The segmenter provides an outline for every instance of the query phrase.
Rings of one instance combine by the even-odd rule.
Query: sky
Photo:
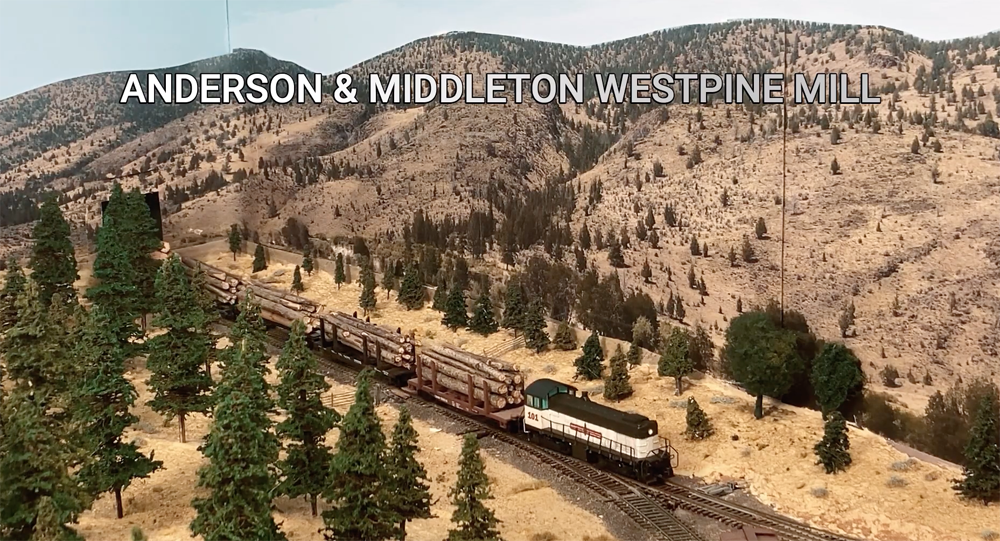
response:
[[[476,31],[580,45],[589,45],[688,24],[721,22],[738,18],[782,18],[832,23],[884,25],[930,40],[962,38],[1000,30],[1000,2],[988,0],[838,0],[696,0],[367,0],[229,0],[229,35],[227,39],[226,0],[0,0],[0,100],[63,79],[109,71],[168,67],[228,52],[229,39],[233,48],[252,48],[322,73],[334,73],[419,38],[450,31]]]

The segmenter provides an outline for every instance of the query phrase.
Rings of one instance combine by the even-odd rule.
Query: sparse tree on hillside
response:
[[[306,272],[310,276],[314,269],[315,264],[312,256],[313,250],[311,246],[307,246],[305,250],[303,255],[303,259],[301,265],[302,270]]]
[[[841,137],[841,132],[839,127],[835,126],[831,129],[830,137],[830,141],[832,145],[836,145],[840,143]]]
[[[390,298],[391,291],[396,288],[396,278],[394,272],[393,266],[387,263],[383,269],[383,276],[381,286],[385,291],[387,300]]]
[[[375,293],[375,279],[371,261],[366,257],[361,266],[360,278],[362,289],[359,299],[359,305],[366,316],[375,308],[377,300]]]
[[[604,397],[609,400],[618,401],[628,397],[634,392],[630,382],[626,356],[619,344],[609,362],[610,368],[610,372],[604,383]]]
[[[648,260],[645,260],[642,268],[640,274],[643,279],[645,283],[651,283],[650,279],[652,275],[652,272]]]
[[[840,174],[840,169],[841,169],[837,160],[835,156],[831,162],[831,174],[836,175]]]
[[[600,339],[595,329],[591,334],[586,341],[582,349],[582,355],[575,360],[576,373],[576,377],[581,377],[587,380],[593,380],[600,379],[603,369],[604,353],[600,343]]]
[[[422,308],[425,300],[425,291],[419,277],[419,271],[416,263],[411,262],[407,267],[398,291],[397,298],[397,302],[401,303],[409,310],[414,310]]]
[[[432,308],[437,311],[444,312],[447,302],[448,290],[447,283],[444,277],[441,275],[432,300]]]
[[[914,154],[919,154],[920,152],[921,145],[919,139],[915,137],[911,144],[910,149],[911,153]]]
[[[756,223],[755,228],[755,234],[758,240],[764,239],[767,234],[767,229],[764,221],[762,217],[759,217]]]
[[[698,440],[707,438],[714,434],[714,429],[711,424],[709,418],[701,408],[693,396],[689,397],[686,412],[686,434],[689,438]]]
[[[620,244],[617,240],[612,237],[608,253],[608,260],[610,265],[616,268],[623,268],[626,266]]]
[[[839,411],[834,411],[827,417],[824,428],[824,435],[821,441],[816,444],[814,450],[818,458],[817,464],[823,465],[826,473],[830,474],[845,470],[852,462],[849,450],[848,432],[845,420]]]
[[[479,453],[478,440],[474,434],[465,434],[459,465],[459,471],[456,485],[450,490],[449,495],[455,508],[451,520],[455,527],[449,531],[447,541],[502,541],[497,526],[501,523],[483,502],[493,498],[490,492],[490,481],[485,472],[485,468]]]
[[[65,301],[76,295],[72,285],[78,278],[75,254],[70,237],[70,229],[55,198],[50,196],[41,205],[39,221],[35,224],[32,234],[33,241],[31,259],[29,265],[32,270],[31,278],[39,287],[41,303],[46,307],[54,294],[60,293]]]
[[[651,229],[648,236],[648,240],[650,244],[653,249],[659,249],[659,243],[660,239],[658,234],[655,229]]]
[[[757,260],[755,254],[753,247],[748,238],[749,237],[744,236],[741,250],[742,256],[743,261],[747,263],[751,263]]]
[[[563,351],[571,351],[577,348],[576,334],[566,321],[560,321],[553,339],[553,346],[557,349]]]
[[[963,472],[963,479],[954,487],[964,497],[981,501],[985,503],[1000,501],[1000,428],[1000,421],[997,414],[998,408],[995,394],[987,394],[981,400],[976,410],[965,451],[965,466]]]
[[[460,328],[465,328],[468,324],[468,320],[467,309],[463,290],[454,281],[448,293],[442,324],[454,331]]]
[[[228,244],[229,250],[233,255],[233,261],[236,261],[236,255],[242,251],[242,243],[243,241],[241,231],[238,225],[234,223],[230,227],[228,235]]]
[[[498,331],[499,327],[494,316],[492,305],[488,291],[484,290],[477,299],[475,304],[473,316],[469,324],[470,330],[479,334],[486,336],[490,335]]]
[[[855,322],[855,306],[852,299],[849,305],[845,306],[838,320],[838,324],[840,329],[842,338],[847,338],[849,330],[852,328]]]
[[[300,266],[296,265],[293,272],[293,280],[291,284],[291,290],[295,292],[301,292],[305,290],[302,280]]]
[[[637,340],[634,339],[630,344],[626,357],[629,370],[641,364],[642,360],[642,350]]]
[[[336,257],[335,268],[335,274],[334,279],[339,291],[341,284],[346,283],[346,278],[344,262],[344,258],[342,253],[337,253]]]
[[[582,249],[587,250],[591,248],[592,241],[590,232],[588,227],[585,223],[581,229],[579,237],[580,245]]]
[[[407,520],[432,518],[430,510],[431,500],[429,489],[427,472],[417,459],[415,454],[419,451],[417,431],[414,429],[408,409],[404,406],[400,408],[398,420],[393,431],[386,462],[391,474],[387,483],[392,495],[392,506],[401,519],[398,527],[397,540],[405,541]]]
[[[265,250],[262,244],[257,244],[255,249],[253,262],[252,263],[252,272],[256,273],[267,269],[267,264]]]
[[[776,328],[770,317],[764,312],[755,311],[740,315],[732,320],[726,334],[725,358],[729,364],[729,369],[735,379],[739,382],[752,394],[756,395],[755,418],[759,419],[763,417],[763,396],[781,397],[791,387],[797,374],[801,372],[803,363],[796,348],[796,335],[791,331]]]
[[[849,348],[842,344],[826,343],[812,362],[811,380],[817,401],[824,416],[837,409],[853,394],[862,391],[864,384],[865,378],[860,361]]]
[[[663,346],[658,364],[658,375],[674,377],[676,386],[675,395],[682,395],[682,378],[690,374],[694,369],[689,350],[690,335],[687,331],[679,327],[674,327]]]
[[[736,262],[737,260],[735,251],[733,247],[730,247],[730,249],[728,253],[727,259],[731,267],[736,267]]]
[[[690,246],[690,252],[692,256],[697,256],[701,255],[701,249],[700,245],[696,236],[692,235]]]
[[[520,284],[515,280],[510,280],[507,284],[503,316],[501,325],[505,328],[513,331],[515,336],[517,336],[518,331],[523,329],[526,315],[526,310],[523,299]]]
[[[326,407],[322,402],[322,394],[328,391],[330,387],[318,369],[317,362],[307,345],[304,324],[300,321],[294,321],[290,335],[276,364],[280,379],[277,389],[277,404],[286,414],[286,418],[276,426],[277,437],[288,440],[285,458],[278,464],[283,477],[277,491],[291,498],[304,496],[309,500],[313,517],[318,515],[317,497],[326,488],[332,454],[330,449],[324,442],[326,435],[339,421],[340,417],[335,410]]]
[[[539,353],[551,342],[546,329],[547,325],[542,312],[543,307],[540,300],[536,300],[529,305],[525,315],[523,328],[525,340],[525,345],[537,353]]]

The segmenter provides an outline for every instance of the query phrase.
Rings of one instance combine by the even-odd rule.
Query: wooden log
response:
[[[207,290],[211,293],[218,299],[223,302],[231,303],[231,301],[235,300],[235,295],[226,292],[210,284],[206,284],[205,286]]]
[[[460,379],[464,379],[467,374],[471,374],[476,381],[484,380],[489,383],[491,391],[498,394],[506,394],[511,388],[502,380],[497,380],[469,366],[440,355],[432,350],[422,352],[425,357],[436,364],[440,370],[450,376]]]
[[[497,380],[505,381],[508,375],[513,379],[514,373],[508,374],[490,365],[477,356],[453,347],[443,346],[432,346],[431,350],[436,352],[443,357],[450,357],[475,368]]]
[[[308,314],[298,311],[290,309],[280,304],[255,295],[254,300],[262,310],[265,309],[269,311],[280,315],[287,320],[292,321],[309,318]],[[246,297],[248,291],[240,291],[236,293],[237,298],[241,300]]]
[[[386,341],[401,344],[405,343],[405,339],[400,335],[379,326],[379,325],[364,321],[341,312],[336,312],[332,314],[328,314],[331,318],[341,320],[347,326],[351,326],[355,327],[360,331],[364,331],[371,335],[377,336]]]
[[[317,308],[313,305],[305,305],[289,300],[273,289],[255,285],[251,285],[248,289],[252,289],[257,296],[280,304],[290,309],[306,313],[314,313]]]
[[[368,335],[367,337],[371,343],[381,345],[385,350],[394,354],[402,354],[406,352],[406,348],[398,344],[386,343],[381,342],[379,337]],[[354,337],[358,340],[362,340],[365,336],[365,334],[358,335],[346,330],[341,331],[341,335],[346,338]]]
[[[468,392],[468,382],[457,379],[446,375],[438,371],[436,377],[438,385],[464,394]],[[484,390],[479,386],[474,387],[474,398],[478,400],[484,401],[488,399],[492,407],[496,409],[504,409],[507,405],[507,400],[505,397],[496,395],[491,393],[487,393],[488,396],[484,400]],[[432,371],[430,366],[423,366],[423,374],[429,377]]]
[[[252,279],[248,281],[248,285],[256,291],[264,291],[269,295],[273,296],[272,300],[284,303],[290,306],[295,305],[296,309],[312,313],[318,311],[318,306],[314,301],[279,289],[264,283]]]
[[[388,347],[396,351],[402,348],[407,349],[407,345],[395,339],[385,337],[380,334],[375,334],[369,331],[372,326],[358,320],[345,319],[341,317],[333,316],[328,313],[322,313],[319,317],[323,318],[329,324],[348,331],[357,336],[367,336],[378,342],[384,347]]]

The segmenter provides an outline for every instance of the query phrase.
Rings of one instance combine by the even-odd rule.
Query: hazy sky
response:
[[[1000,30],[1000,2],[993,0],[821,0],[503,0],[230,0],[231,46],[260,49],[273,56],[295,62],[311,70],[329,74],[421,37],[454,30],[470,30],[582,45],[588,45],[687,24],[719,22],[734,18],[783,18],[835,23],[874,24],[895,28],[926,39],[952,39]],[[0,99],[59,80],[106,71],[167,67],[227,52],[225,0],[0,0]]]

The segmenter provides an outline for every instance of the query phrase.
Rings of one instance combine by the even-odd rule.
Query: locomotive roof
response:
[[[562,393],[549,397],[549,409],[566,415],[593,425],[612,430],[623,435],[640,439],[647,438],[658,433],[658,427],[656,422],[641,414],[624,412],[571,394]],[[648,433],[652,429],[652,434]]]
[[[571,385],[570,385],[546,378],[541,378],[533,382],[526,387],[525,394],[529,396],[541,397],[543,398],[551,395],[560,388],[566,388],[575,393],[577,389]]]

